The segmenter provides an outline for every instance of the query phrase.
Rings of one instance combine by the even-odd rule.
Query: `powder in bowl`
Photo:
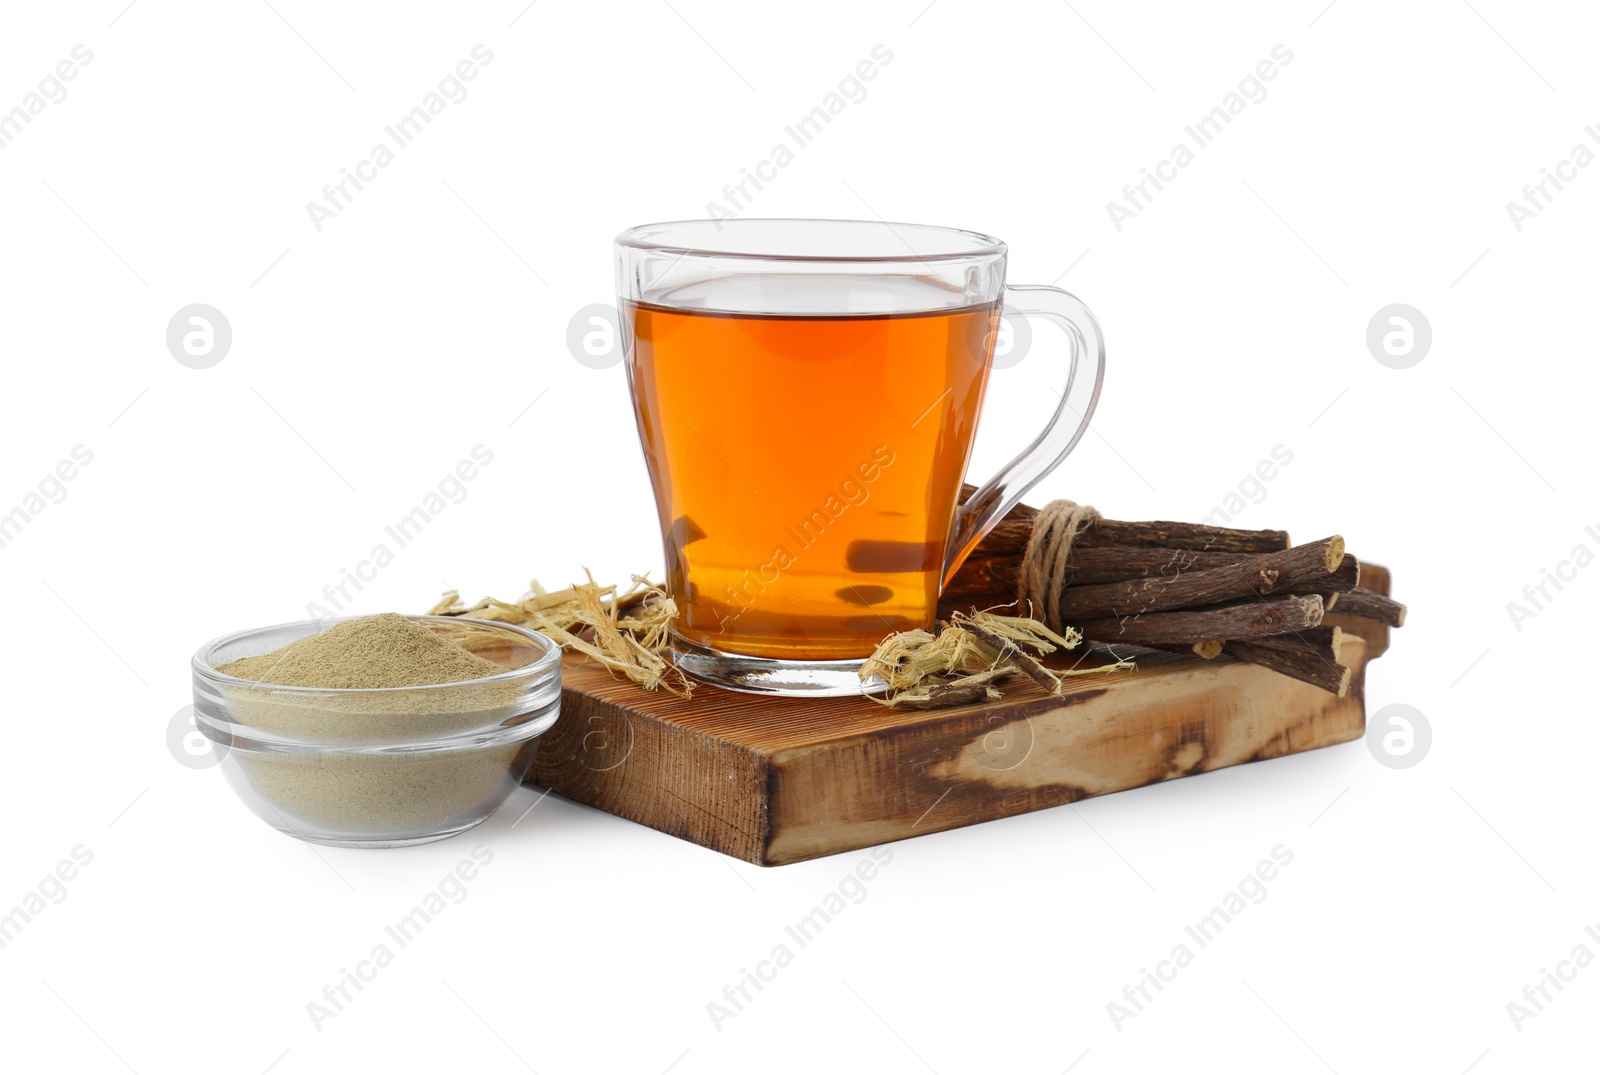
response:
[[[525,628],[472,620],[384,614],[339,622],[323,631],[318,623],[291,624],[218,639],[195,656],[194,675],[197,725],[219,748],[224,773],[246,804],[270,826],[305,839],[344,846],[396,846],[449,836],[485,820],[521,782],[531,764],[537,737],[556,720],[560,698],[560,652],[551,640]]]
[[[470,651],[424,626],[395,613],[384,613],[340,622],[323,632],[302,638],[271,653],[235,660],[219,667],[218,671],[242,679],[279,685],[330,688],[375,688],[420,686],[482,678],[503,672],[507,669]]]

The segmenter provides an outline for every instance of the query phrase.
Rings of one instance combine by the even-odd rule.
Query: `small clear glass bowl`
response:
[[[316,843],[349,847],[395,847],[438,840],[463,832],[488,818],[522,781],[533,761],[537,738],[557,720],[561,696],[561,654],[558,646],[543,634],[512,625],[457,617],[410,616],[415,621],[508,669],[484,678],[427,686],[384,688],[311,688],[255,682],[220,673],[217,666],[271,652],[340,621],[305,621],[230,634],[204,645],[191,660],[196,726],[209,740],[233,789],[255,814],[277,830]]]

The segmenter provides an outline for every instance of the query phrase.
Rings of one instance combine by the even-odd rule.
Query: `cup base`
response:
[[[863,682],[858,673],[865,659],[822,661],[793,661],[743,656],[696,645],[674,635],[668,652],[674,664],[693,679],[727,690],[753,694],[820,698],[855,696],[882,693],[888,685],[874,675]]]

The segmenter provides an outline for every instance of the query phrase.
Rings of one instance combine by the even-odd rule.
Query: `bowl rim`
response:
[[[368,617],[354,616],[293,621],[225,633],[204,643],[191,657],[191,671],[196,678],[219,686],[249,688],[310,696],[388,695],[527,680],[536,681],[548,678],[553,670],[559,672],[562,655],[561,647],[548,636],[538,631],[515,624],[472,617],[399,613],[414,622],[467,623],[507,631],[537,643],[545,649],[539,659],[523,667],[479,678],[418,685],[389,687],[321,687],[279,684],[233,676],[219,671],[206,660],[206,656],[224,644],[247,635],[306,627],[318,627],[303,637],[322,632],[338,624]]]

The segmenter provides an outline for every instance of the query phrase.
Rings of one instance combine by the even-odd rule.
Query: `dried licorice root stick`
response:
[[[1180,549],[1212,553],[1255,553],[1280,551],[1290,547],[1288,534],[1283,531],[1268,530],[1254,531],[1215,527],[1203,524],[1166,521],[1125,521],[1098,518],[1077,535],[1074,546],[1089,549],[1145,550]],[[1017,509],[996,525],[976,546],[968,560],[980,563],[989,559],[1015,559],[1022,555],[1034,530],[1033,509],[1027,508],[1027,516],[1019,515]]]
[[[1224,641],[1213,639],[1187,644],[1180,644],[1176,643],[1148,644],[1151,648],[1182,655],[1198,656],[1206,660],[1211,660],[1223,653]]]
[[[1302,590],[1297,592],[1318,593],[1323,596],[1325,612],[1330,611],[1344,594],[1359,587],[1361,575],[1361,564],[1353,555],[1346,553],[1336,568],[1324,576],[1306,579]]]
[[[1097,585],[1064,587],[1059,600],[1059,615],[1067,623],[1090,617],[1122,616],[1184,608],[1198,608],[1249,596],[1288,593],[1320,592],[1326,587],[1342,585],[1334,576],[1345,556],[1343,539],[1338,535],[1283,551],[1253,555],[1221,567]]]
[[[1341,595],[1337,608],[1340,613],[1378,621],[1394,628],[1403,627],[1407,610],[1405,604],[1383,595],[1359,587]]]
[[[1041,663],[1015,643],[969,620],[963,620],[960,624],[961,628],[969,632],[981,642],[995,650],[998,656],[1013,662],[1023,673],[1046,690],[1056,693],[1060,691],[1060,680]]]
[[[1331,661],[1338,661],[1343,638],[1343,630],[1336,626],[1320,626],[1282,635],[1254,640],[1255,644],[1264,648],[1285,651],[1296,651],[1313,650],[1324,655]]]
[[[897,692],[884,702],[891,707],[918,710],[945,708],[1001,698],[1002,694],[994,685],[1018,674],[1013,667],[1001,667],[961,676],[931,678],[918,686]]]
[[[1257,553],[1138,547],[1080,547],[1075,545],[1067,562],[1066,583],[1070,585],[1093,585],[1156,576],[1175,576],[1184,572],[1209,570],[1234,564]]]
[[[1289,549],[1289,534],[1274,530],[1253,531],[1171,521],[1129,522],[1098,518],[1076,535],[1064,579],[1070,584],[1095,584],[1150,575],[1221,567],[1240,556]],[[1034,532],[1038,509],[1018,504],[981,540],[943,591],[943,598],[950,607],[1015,602],[1023,558]],[[963,496],[970,499],[976,490],[964,485]]]
[[[1320,626],[1324,606],[1319,594],[1248,601],[1212,608],[1139,614],[1125,617],[1080,621],[1074,625],[1085,638],[1108,643],[1121,642],[1145,645],[1177,644],[1186,645],[1209,640],[1253,640]]]
[[[1086,528],[1077,538],[1083,547],[1166,548],[1252,553],[1282,550],[1290,546],[1288,533],[1277,530],[1247,530],[1212,526],[1207,524],[1170,521],[1124,521],[1100,518]],[[1009,512],[979,544],[980,551],[986,544],[997,548],[1008,547],[1014,556],[1026,546],[1039,510],[1027,505],[1018,505]],[[970,498],[974,490],[971,485],[963,485],[963,498]]]
[[[1348,691],[1353,671],[1337,661],[1342,635],[1339,627],[1320,627],[1305,631],[1252,641],[1228,641],[1223,652],[1238,659],[1265,667],[1273,671],[1319,687],[1343,698]]]

